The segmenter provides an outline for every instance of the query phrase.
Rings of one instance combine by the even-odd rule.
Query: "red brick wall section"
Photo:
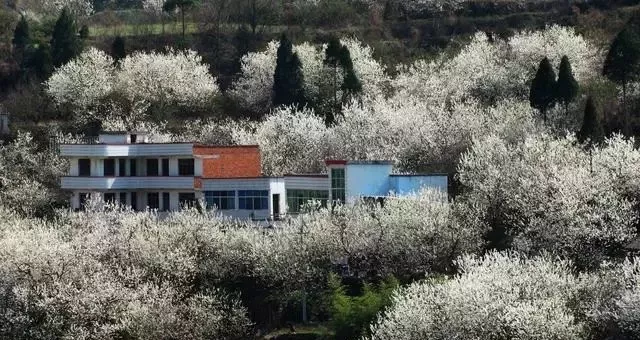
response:
[[[258,146],[200,146],[194,146],[194,156],[202,156],[203,171],[202,178],[230,178],[257,177],[261,176],[261,165],[260,152]]]

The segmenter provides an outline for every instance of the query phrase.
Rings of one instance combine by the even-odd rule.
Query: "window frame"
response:
[[[235,190],[219,190],[217,191],[204,191],[205,202],[207,203],[207,209],[211,209],[215,206],[217,210],[235,210],[236,192]]]
[[[178,200],[180,208],[182,208],[185,206],[185,202],[188,207],[192,207],[196,206],[197,202],[197,200],[194,192],[181,192],[179,193],[178,194]],[[187,195],[194,197],[192,198],[186,199],[182,198]]]
[[[170,168],[169,159],[165,158],[161,160],[161,166],[162,176],[169,176]]]
[[[125,176],[126,176],[126,160],[125,158],[122,158],[118,159],[118,176],[122,177]]]
[[[116,173],[116,163],[114,158],[107,158],[103,159],[103,176],[108,177],[115,177]]]
[[[148,209],[153,210],[159,210],[160,208],[160,193],[158,192],[147,192],[147,205]],[[151,204],[153,201],[153,205]]]
[[[303,207],[311,201],[319,201],[322,208],[326,208],[329,200],[329,190],[322,190],[300,189],[287,189],[286,193],[287,195],[287,200],[288,212],[293,213],[299,213],[303,211]]]
[[[89,158],[79,158],[78,161],[78,176],[91,176],[91,159]],[[84,165],[83,163],[84,161],[88,162]],[[84,169],[85,167],[86,165],[86,169]],[[87,171],[83,171],[83,169],[85,170]]]
[[[238,210],[269,210],[269,190],[238,190]]]
[[[170,211],[170,193],[168,192],[163,192],[162,195],[162,211]]]
[[[160,175],[159,170],[160,172],[159,163],[159,159],[155,158],[150,158],[146,159],[146,175],[156,177]],[[154,170],[156,171],[150,171],[150,169]]]
[[[181,176],[194,176],[195,174],[195,160],[192,158],[180,158],[182,159],[178,159],[178,175]],[[190,164],[185,165],[184,162],[188,162]]]
[[[333,203],[340,202],[345,204],[346,196],[346,172],[344,168],[331,168],[331,199]],[[338,176],[335,175],[338,173],[342,174]]]

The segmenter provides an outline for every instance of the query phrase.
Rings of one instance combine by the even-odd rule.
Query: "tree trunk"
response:
[[[306,324],[308,322],[307,311],[307,300],[306,291],[307,290],[303,289],[302,294],[302,320],[303,324]]]
[[[182,35],[183,41],[185,38],[185,9],[183,8],[181,9],[182,21]]]
[[[624,125],[622,130],[624,135],[626,136],[630,136],[631,135],[630,131],[630,127],[629,116],[626,103],[626,81],[623,81],[623,103],[622,107],[623,113],[623,123]]]

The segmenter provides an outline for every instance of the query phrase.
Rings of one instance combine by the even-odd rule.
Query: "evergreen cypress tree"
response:
[[[566,55],[562,57],[559,69],[558,77],[556,85],[555,97],[560,103],[564,105],[565,109],[565,114],[568,114],[568,107],[569,103],[573,101],[578,94],[579,86],[573,75],[571,66],[568,58]]]
[[[41,44],[32,52],[28,61],[28,67],[32,69],[35,73],[38,78],[43,79],[47,79],[51,74],[53,68],[51,54],[48,45],[44,44]]]
[[[612,81],[622,86],[623,92],[623,106],[624,126],[625,134],[629,134],[630,125],[626,104],[627,83],[639,79],[640,63],[640,39],[634,26],[628,25],[614,38],[604,63],[603,74]]]
[[[603,141],[604,137],[604,130],[600,118],[596,109],[595,104],[593,99],[590,95],[587,100],[584,115],[582,126],[580,130],[577,135],[578,139],[581,143],[588,142],[590,146],[597,144]]]
[[[27,53],[27,49],[31,43],[31,37],[30,32],[29,25],[24,15],[22,15],[20,20],[17,25],[14,31],[14,35],[12,40],[12,44],[14,49],[14,56],[17,63],[24,69],[24,65]]]
[[[535,77],[532,83],[529,96],[530,105],[534,108],[538,109],[542,115],[544,121],[546,122],[546,112],[553,104],[555,100],[554,95],[556,84],[556,78],[555,73],[549,60],[546,56],[540,63]]]
[[[336,38],[332,37],[329,42],[325,51],[325,57],[323,63],[332,70],[332,77],[333,103],[331,112],[327,112],[325,119],[327,125],[332,124],[335,118],[335,114],[339,109],[338,101],[337,97],[338,85],[338,68],[341,63],[342,54],[342,50],[340,41]]]
[[[124,38],[120,36],[117,36],[114,40],[111,47],[111,53],[113,58],[116,63],[120,60],[126,57],[126,53],[125,42]]]
[[[25,17],[26,16],[22,15],[14,31],[14,35],[12,41],[14,49],[22,51],[31,43],[31,38],[29,26],[28,22]]]
[[[273,107],[284,105],[296,105],[301,108],[306,103],[304,91],[304,77],[302,71],[302,64],[297,54],[293,53],[292,45],[288,38],[283,34],[280,40],[280,45],[277,51],[276,67],[274,75],[273,96]]]
[[[352,97],[358,94],[362,91],[362,84],[355,73],[352,60],[348,49],[346,46],[342,46],[340,55],[340,59],[342,67],[344,72],[343,81],[341,88],[343,92],[343,103]]]
[[[76,23],[74,19],[67,8],[64,8],[55,24],[51,40],[51,55],[54,67],[58,67],[66,63],[75,57],[81,52],[82,46],[80,38],[77,31]]]

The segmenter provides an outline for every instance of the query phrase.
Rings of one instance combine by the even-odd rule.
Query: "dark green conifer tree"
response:
[[[280,40],[280,45],[277,51],[276,67],[274,75],[273,96],[273,107],[285,105],[295,105],[302,108],[306,103],[304,89],[304,79],[301,62],[297,54],[293,52],[292,45],[284,33]]]
[[[332,75],[332,84],[333,104],[331,109],[326,114],[325,119],[327,126],[333,123],[335,119],[335,114],[339,109],[337,94],[338,90],[338,69],[341,63],[342,53],[341,43],[336,37],[332,37],[329,42],[325,51],[325,57],[323,61],[324,64],[331,69]]]
[[[547,110],[554,104],[555,100],[554,94],[556,86],[556,78],[555,73],[549,60],[546,56],[540,63],[535,77],[532,82],[529,97],[530,105],[534,108],[540,111],[544,122],[546,122],[547,118]]]
[[[343,103],[354,97],[361,93],[362,89],[362,84],[355,73],[353,66],[353,62],[351,58],[349,50],[346,46],[342,46],[340,56],[341,64],[344,72],[343,81],[341,88],[343,92]]]
[[[117,36],[112,43],[111,50],[111,54],[114,59],[116,63],[125,58],[126,56],[125,40],[122,36]]]
[[[13,47],[14,57],[16,61],[21,67],[24,71],[24,64],[26,57],[27,51],[31,43],[31,36],[28,22],[25,17],[26,16],[22,15],[14,31],[12,42]]]
[[[55,24],[51,40],[51,56],[54,66],[58,67],[66,63],[81,53],[82,46],[75,20],[67,8],[64,8],[61,13]]]
[[[558,102],[562,104],[565,108],[565,114],[568,114],[568,107],[571,102],[575,99],[578,93],[579,86],[573,75],[571,66],[568,58],[566,55],[562,57],[559,69],[557,82],[556,85],[555,97]]]
[[[595,105],[593,98],[590,95],[587,100],[585,108],[583,121],[582,126],[577,135],[578,140],[582,143],[587,143],[590,145],[594,145],[598,144],[602,142],[604,138],[604,129]]]
[[[630,121],[626,105],[627,89],[627,85],[631,82],[639,79],[640,63],[640,38],[634,25],[628,25],[614,38],[604,63],[603,74],[612,81],[622,86],[623,98],[622,108],[624,120],[623,125],[623,132],[628,136],[630,132]]]
[[[14,31],[12,42],[14,49],[19,49],[23,51],[31,42],[31,37],[29,25],[24,15],[22,15]]]

